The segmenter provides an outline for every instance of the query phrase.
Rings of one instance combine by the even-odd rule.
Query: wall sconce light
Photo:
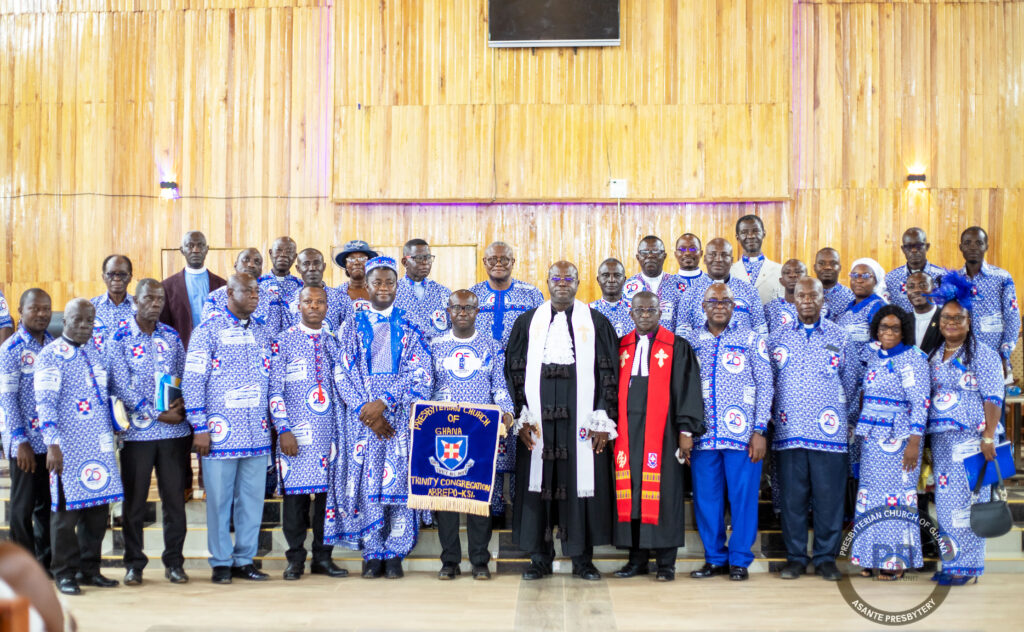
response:
[[[917,182],[924,183],[926,180],[926,174],[911,174],[907,176],[907,182]]]
[[[160,198],[166,200],[172,200],[179,199],[180,195],[178,191],[178,186],[176,182],[172,181],[160,181]]]

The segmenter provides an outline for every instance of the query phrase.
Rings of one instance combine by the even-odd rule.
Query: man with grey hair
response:
[[[168,325],[178,333],[184,346],[187,350],[192,331],[200,323],[204,303],[211,292],[225,285],[225,280],[206,269],[205,263],[209,248],[205,235],[198,231],[188,231],[182,238],[180,250],[186,261],[186,268],[162,281],[165,292],[165,304],[159,320]]]

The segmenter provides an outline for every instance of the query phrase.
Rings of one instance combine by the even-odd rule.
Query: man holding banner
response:
[[[453,328],[443,336],[433,339],[430,350],[434,360],[434,389],[433,400],[469,404],[497,405],[507,426],[512,424],[512,401],[507,391],[503,372],[504,356],[498,342],[474,329],[478,310],[478,296],[467,290],[458,290],[449,297],[447,312]],[[481,514],[467,513],[467,526],[468,546],[473,578],[483,580],[490,579],[488,545],[493,531],[488,505],[483,505]],[[438,574],[440,580],[450,580],[459,575],[462,556],[459,534],[459,513],[454,511],[437,511],[434,515],[442,548],[441,559],[442,567]],[[471,454],[468,438],[452,437],[438,442],[439,457],[464,457],[460,452]],[[494,463],[481,463],[487,475],[493,477]]]
[[[694,436],[704,432],[704,414],[700,383],[700,368],[691,346],[683,339],[659,324],[661,313],[658,295],[644,291],[633,296],[631,313],[636,329],[622,338],[619,345],[618,427],[614,450],[617,521],[614,533],[615,546],[629,548],[629,561],[614,574],[622,579],[648,573],[648,559],[653,554],[656,560],[658,581],[674,580],[677,548],[684,545],[685,514],[683,490],[685,462],[689,462]]]
[[[560,260],[548,270],[548,284],[551,300],[525,313],[515,322],[506,351],[505,373],[519,416],[516,429],[521,440],[517,446],[517,469],[513,536],[520,549],[531,553],[531,564],[522,579],[535,580],[551,574],[554,555],[553,530],[556,526],[564,555],[572,557],[574,575],[586,580],[599,580],[601,576],[592,563],[593,546],[612,542],[611,465],[605,444],[616,436],[616,424],[610,417],[617,415],[616,366],[617,339],[614,328],[604,315],[575,299],[579,281],[578,269],[571,263]]]

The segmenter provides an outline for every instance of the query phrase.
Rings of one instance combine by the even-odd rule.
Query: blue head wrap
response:
[[[940,278],[938,287],[927,296],[937,299],[944,303],[955,301],[964,309],[970,311],[973,305],[973,300],[977,293],[976,285],[968,278],[958,271],[948,271]]]

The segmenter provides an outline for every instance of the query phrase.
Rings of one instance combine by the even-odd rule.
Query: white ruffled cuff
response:
[[[592,413],[588,422],[588,430],[593,433],[603,432],[608,433],[610,440],[617,438],[617,424],[609,418],[605,410],[597,410]]]
[[[526,426],[533,426],[539,429],[541,427],[540,422],[541,422],[540,418],[529,410],[525,405],[522,409],[520,417],[516,419],[511,429],[512,435],[518,435],[521,429]]]

